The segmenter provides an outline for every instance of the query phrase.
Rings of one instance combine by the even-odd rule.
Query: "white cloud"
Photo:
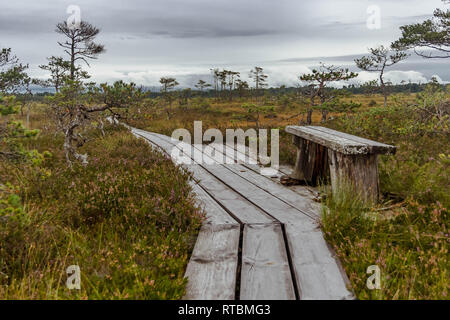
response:
[[[423,73],[416,71],[411,70],[405,71],[394,70],[386,72],[384,78],[386,82],[389,81],[395,84],[401,84],[402,81],[408,82],[421,83],[425,83],[429,82],[432,77],[427,78]],[[362,83],[374,80],[378,80],[379,76],[378,73],[373,72],[361,71],[356,79]],[[444,81],[438,76],[434,75],[440,83],[448,83]]]

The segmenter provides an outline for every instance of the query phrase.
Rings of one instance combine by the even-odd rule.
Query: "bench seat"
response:
[[[327,128],[318,126],[287,126],[285,130],[286,132],[326,147],[330,149],[346,155],[371,154],[388,154],[393,155],[396,151],[396,147],[371,140],[352,135]]]
[[[363,196],[366,200],[377,201],[379,196],[377,157],[379,154],[392,155],[396,153],[396,147],[391,145],[386,144],[352,135],[327,128],[318,126],[286,126],[285,131],[293,135],[293,141],[298,149],[296,162],[294,171],[290,177],[295,180],[301,180],[313,185],[324,182],[330,178],[333,191],[334,193],[345,183],[353,186],[357,192]]]

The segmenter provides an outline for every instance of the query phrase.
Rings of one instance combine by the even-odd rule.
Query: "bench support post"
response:
[[[377,162],[378,158],[376,154],[356,155],[347,155],[328,149],[328,153],[330,172],[331,182],[333,193],[336,193],[339,189],[343,188],[346,184],[352,187],[354,191],[360,194],[363,200],[371,202],[377,202],[379,197],[379,187]]]
[[[329,177],[327,148],[313,142],[304,139],[297,136],[293,136],[293,142],[297,149],[297,155],[296,162],[293,173],[289,176],[293,179],[307,182],[312,185],[316,185],[320,182],[327,179]]]

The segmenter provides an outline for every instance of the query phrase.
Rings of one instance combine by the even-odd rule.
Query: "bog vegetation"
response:
[[[421,23],[402,27],[402,37],[390,46],[372,48],[368,55],[356,60],[354,64],[361,69],[378,73],[378,81],[335,88],[334,83],[352,80],[357,74],[344,67],[322,64],[308,74],[299,75],[299,88],[267,88],[268,76],[260,66],[249,70],[249,81],[244,81],[238,71],[211,69],[211,84],[204,78],[193,89],[178,89],[179,84],[174,77],[161,77],[161,93],[148,92],[132,83],[96,84],[90,82],[85,63],[100,56],[106,48],[94,41],[100,29],[84,21],[76,32],[64,23],[56,25],[62,39],[59,44],[67,56],[49,56],[47,65],[39,66],[50,74],[49,79],[31,79],[27,73],[28,65],[21,63],[10,48],[0,51],[0,298],[41,299],[176,299],[183,297],[186,280],[183,275],[203,217],[189,186],[190,174],[120,126],[110,124],[107,119],[115,118],[139,128],[171,135],[176,128],[193,129],[194,120],[202,120],[205,128],[281,128],[280,155],[282,163],[293,164],[296,151],[289,137],[283,133],[284,126],[292,124],[317,124],[397,146],[398,150],[394,157],[381,157],[379,166],[382,202],[371,207],[346,190],[332,195],[325,185],[320,187],[322,195],[322,225],[326,238],[341,259],[357,297],[363,299],[447,299],[450,283],[448,275],[450,142],[449,135],[450,87],[433,80],[426,84],[391,84],[385,77],[385,69],[407,58],[410,49],[428,59],[449,57],[448,28],[449,11],[437,10],[432,18]],[[66,269],[70,265],[80,265],[83,284],[81,290],[68,290],[65,285]],[[366,285],[368,265],[377,265],[381,268],[382,290],[368,290]],[[34,83],[51,88],[53,93],[44,95],[33,94],[31,88]],[[424,47],[435,49],[435,56],[419,50]]]

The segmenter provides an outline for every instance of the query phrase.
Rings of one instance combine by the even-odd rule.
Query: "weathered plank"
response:
[[[238,259],[240,228],[238,224],[213,224],[207,223],[202,226],[200,231],[192,254],[185,273],[185,277],[189,279],[184,299],[195,300],[234,300],[236,289],[236,278],[238,263]]]
[[[235,166],[230,165],[226,165],[227,168],[253,184],[267,192],[271,195],[290,205],[311,218],[316,219],[319,217],[320,207],[317,203],[313,201],[311,195],[306,196],[302,195],[280,185],[275,182],[248,169],[241,169]]]
[[[329,163],[332,189],[335,194],[344,188],[353,188],[355,193],[360,195],[362,200],[363,199],[370,202],[377,202],[379,195],[379,188],[377,154],[372,154],[360,156],[348,156],[335,151],[329,150]]]
[[[382,143],[368,139],[353,135],[338,131],[324,127],[319,126],[315,126],[314,129],[320,131],[330,134],[336,135],[336,136],[354,141],[360,143],[367,144],[369,149],[369,154],[381,154],[392,155],[396,153],[396,148],[395,146]]]
[[[286,251],[284,244],[282,230],[280,224],[272,224],[268,225],[245,225],[244,232],[242,254],[243,252],[241,277],[240,298],[244,300],[292,300],[296,299]]]
[[[227,154],[234,154],[234,160],[239,163],[248,168],[256,172],[260,173],[261,166],[254,163],[259,163],[257,157],[249,152],[249,147],[245,145],[244,146],[240,146],[236,144],[231,145],[227,144],[223,146],[225,151],[226,149]],[[284,165],[280,165],[278,170],[279,174],[271,177],[279,177],[283,175],[287,175],[291,173],[291,169]],[[242,149],[244,149],[246,153],[242,153]],[[213,144],[217,146],[219,144]]]
[[[347,299],[353,299],[353,294],[347,289],[348,280],[337,259],[327,246],[320,228],[310,231],[303,231],[298,222],[285,224],[286,237],[288,242],[292,264],[296,278],[297,286],[301,300],[316,299],[336,300]]]
[[[319,216],[319,206],[309,197],[305,197],[276,183],[269,178],[262,175],[247,167],[240,164],[234,165],[225,165],[223,166],[235,174],[246,180],[258,188],[283,201],[302,212],[306,215],[315,219]],[[210,145],[215,148],[214,144]],[[220,152],[218,147],[217,149],[219,153]],[[228,154],[224,155],[228,157]]]
[[[198,204],[204,209],[205,213],[205,222],[210,224],[217,225],[231,224],[239,226],[239,223],[228,214],[214,199],[195,182],[191,181],[190,183],[198,201]]]
[[[285,130],[287,132],[294,135],[313,142],[344,154],[369,154],[369,148],[367,144],[358,142],[337,136],[332,134],[317,130],[313,127],[293,126],[287,126]]]
[[[286,236],[291,255],[301,299],[349,299],[353,297],[351,292],[346,288],[346,276],[339,266],[339,262],[335,258],[327,246],[322,233],[319,228],[297,215],[293,212],[292,207],[285,206],[275,198],[266,199],[255,197],[258,191],[250,185],[235,177],[231,178],[234,182],[233,186],[236,190],[284,224],[286,229]],[[227,180],[227,173],[221,168],[217,166],[211,166],[211,173],[223,179]],[[237,170],[237,166],[233,165],[225,165],[225,167],[232,170],[237,174],[243,174],[242,170]],[[258,176],[274,184],[268,188],[274,192],[277,187],[284,188],[264,177]],[[314,282],[320,283],[317,286]],[[297,194],[293,196],[299,198]]]
[[[328,169],[327,148],[321,145],[297,136],[293,136],[293,141],[297,148],[297,155],[294,170],[290,177],[297,180],[305,181],[314,186],[327,180],[329,173]]]

